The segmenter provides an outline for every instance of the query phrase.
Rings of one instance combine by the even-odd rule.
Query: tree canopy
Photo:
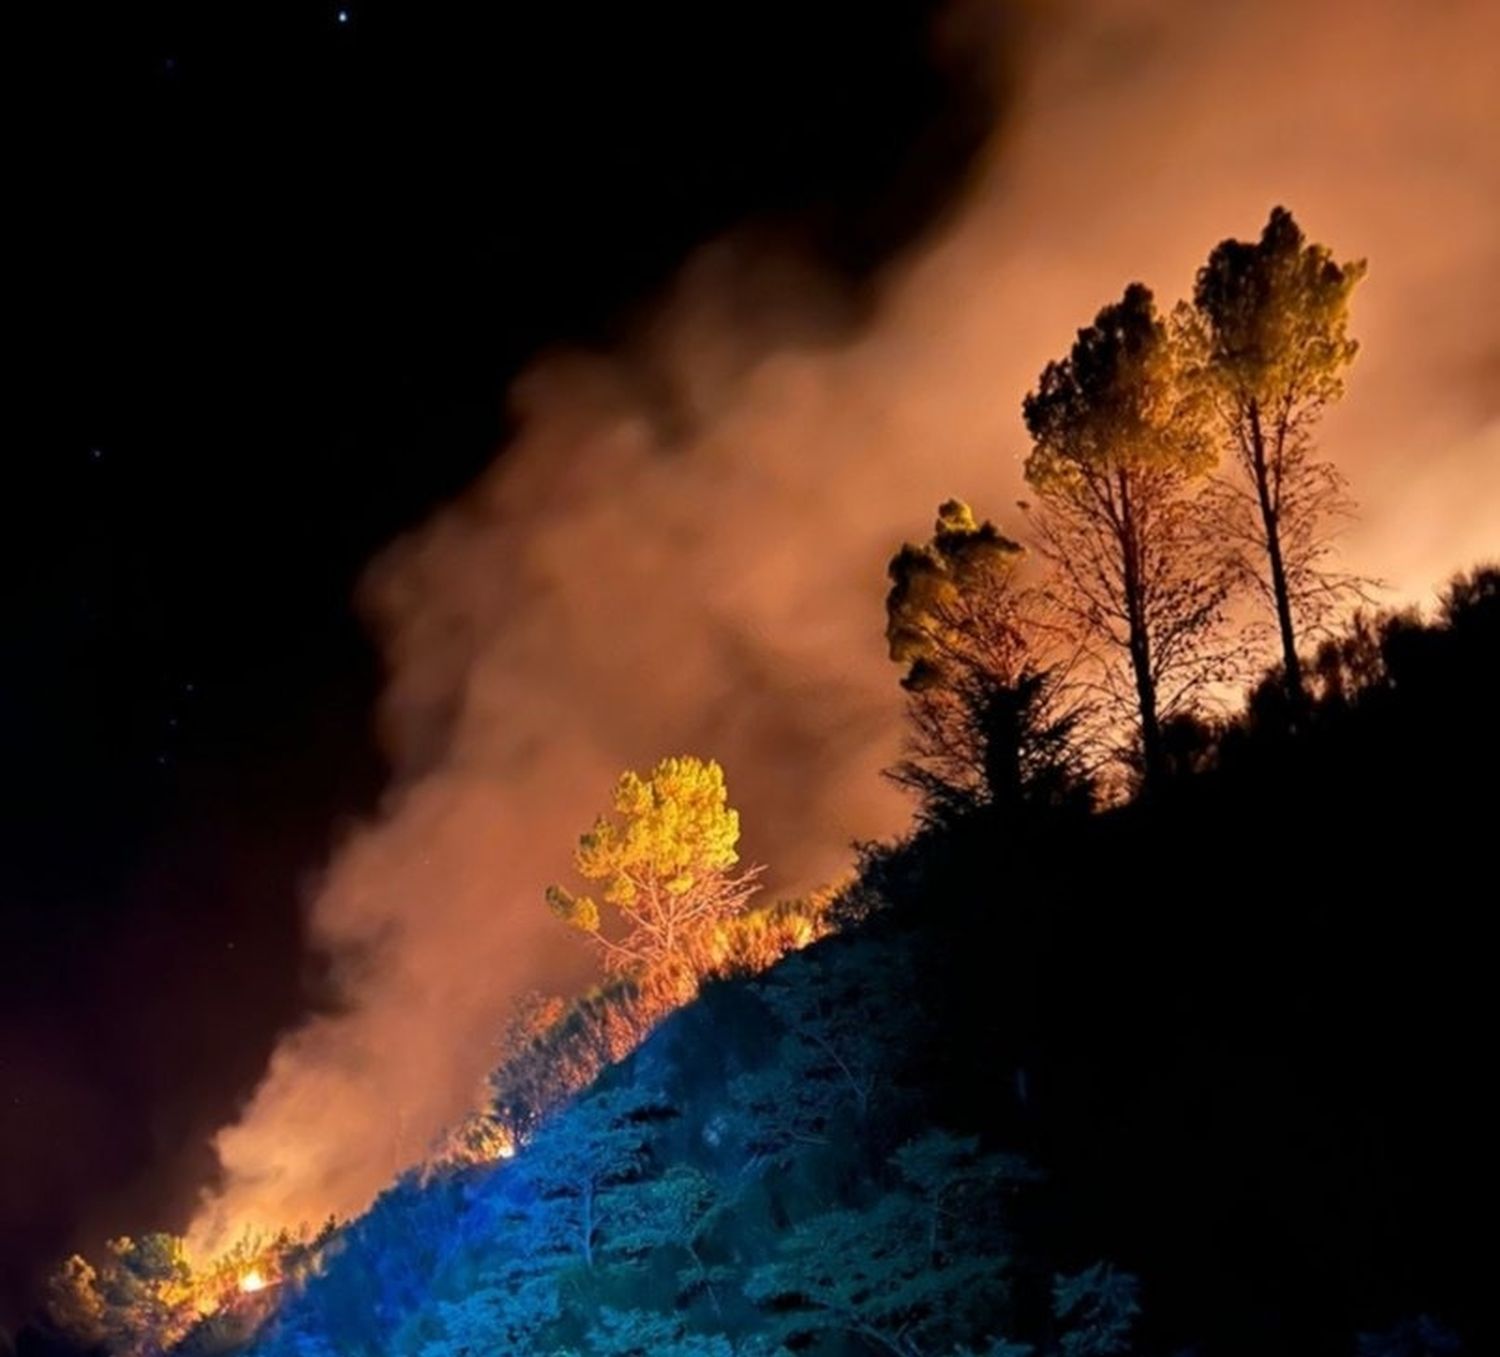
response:
[[[919,795],[923,818],[939,823],[979,806],[1012,809],[1037,796],[1048,800],[1081,783],[1067,745],[1076,713],[1061,699],[1061,671],[1038,655],[1037,596],[1018,587],[1015,574],[1024,550],[988,520],[978,521],[968,504],[954,498],[940,505],[931,540],[924,544],[904,543],[890,561],[886,635],[891,660],[903,665],[910,720],[907,757],[888,772],[892,779]]]
[[[646,777],[628,771],[618,780],[613,799],[613,815],[601,816],[579,841],[574,861],[581,876],[601,886],[599,897],[577,896],[556,884],[547,890],[548,903],[563,920],[597,940],[611,969],[657,965],[685,958],[701,930],[742,910],[757,888],[758,867],[736,873],[740,827],[738,812],[729,806],[723,769],[714,761],[684,756],[662,759]],[[601,904],[612,910],[623,928],[616,937],[605,930]]]
[[[1180,349],[1147,288],[1137,282],[1079,333],[1067,357],[1049,363],[1022,408],[1033,443],[1024,474],[1042,502],[1035,523],[1042,552],[1052,567],[1049,596],[1090,658],[1099,690],[1119,709],[1132,711],[1148,787],[1160,778],[1164,761],[1161,724],[1174,712],[1190,706],[1205,686],[1221,675],[1223,652],[1216,644],[1231,581],[1220,553],[1196,510],[1195,493],[1216,459],[1201,395],[1184,381]]]
[[[1191,305],[1179,308],[1177,321],[1191,375],[1207,399],[1216,433],[1230,458],[1232,476],[1222,483],[1217,523],[1235,550],[1234,563],[1275,613],[1286,685],[1296,696],[1302,689],[1299,641],[1307,629],[1323,624],[1341,600],[1358,592],[1359,581],[1331,566],[1331,529],[1353,509],[1344,478],[1330,462],[1317,458],[1312,439],[1315,424],[1343,392],[1345,373],[1359,349],[1348,333],[1349,297],[1367,270],[1364,261],[1336,262],[1328,247],[1308,242],[1288,209],[1276,207],[1256,242],[1227,239],[1217,245],[1197,275]]]
[[[892,583],[887,599],[887,640],[891,659],[908,667],[903,682],[915,691],[942,683],[953,684],[978,668],[995,675],[1013,677],[1022,659],[1025,644],[1013,600],[1012,571],[1024,553],[1020,544],[1002,535],[991,521],[978,522],[968,504],[954,498],[940,505],[931,540],[924,545],[904,544],[890,562],[888,573]]]

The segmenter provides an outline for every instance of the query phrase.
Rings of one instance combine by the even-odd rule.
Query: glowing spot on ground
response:
[[[243,1274],[239,1280],[239,1290],[244,1293],[254,1293],[263,1290],[268,1284],[266,1280],[258,1270],[252,1270]]]

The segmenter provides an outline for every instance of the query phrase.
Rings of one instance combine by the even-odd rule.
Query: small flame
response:
[[[507,1142],[501,1145],[497,1152],[499,1158],[505,1160],[511,1159],[515,1156],[516,1150],[514,1144]]]
[[[249,1294],[264,1290],[268,1283],[261,1273],[257,1270],[251,1270],[241,1275],[238,1285],[241,1292]]]

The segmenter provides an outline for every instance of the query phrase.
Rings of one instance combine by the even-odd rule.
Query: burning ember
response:
[[[238,1283],[239,1289],[242,1293],[251,1294],[261,1291],[267,1287],[268,1283],[264,1276],[257,1270],[253,1269],[241,1275]]]

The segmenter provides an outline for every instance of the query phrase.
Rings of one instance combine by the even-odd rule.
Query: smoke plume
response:
[[[888,266],[859,322],[816,272],[745,235],[706,247],[621,351],[544,356],[513,389],[516,434],[478,485],[372,566],[364,593],[390,668],[381,722],[398,773],[386,805],[335,857],[311,907],[310,934],[335,960],[344,1007],[287,1035],[241,1119],[216,1138],[225,1177],[196,1220],[193,1235],[356,1210],[470,1102],[511,998],[532,985],[577,983],[587,961],[542,906],[543,884],[567,876],[572,839],[601,806],[618,771],[685,750],[720,759],[747,827],[747,849],[789,890],[838,874],[853,840],[896,830],[905,810],[879,776],[900,745],[900,690],[882,649],[884,563],[899,540],[925,533],[938,500],[957,493],[1016,532],[1023,392],[1101,305],[1138,277],[1171,302],[1218,239],[1257,233],[1273,203],[1289,204],[1311,236],[1372,265],[1353,307],[1362,353],[1323,438],[1365,506],[1347,541],[1347,564],[1392,580],[1395,599],[1415,598],[1500,542],[1499,176],[1495,147],[1500,11],[1486,1],[1188,4],[1099,2],[1053,8],[1033,38],[1017,106],[945,233]]]

